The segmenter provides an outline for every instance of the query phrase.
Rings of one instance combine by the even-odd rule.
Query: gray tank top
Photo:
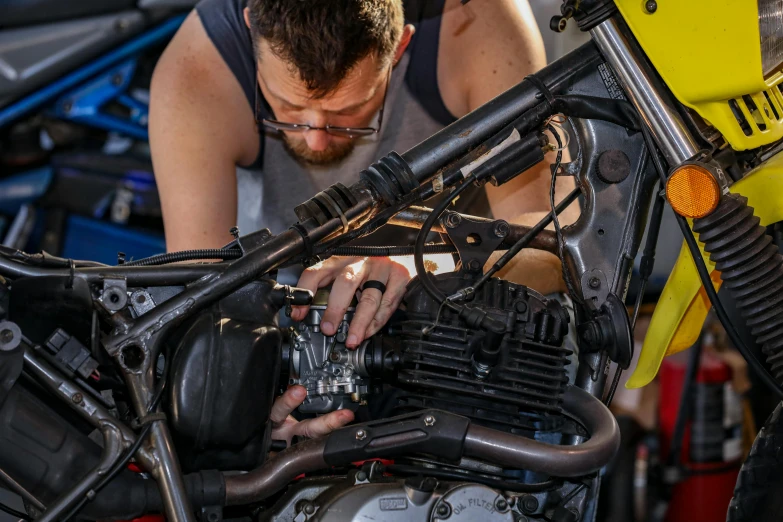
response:
[[[260,127],[262,142],[259,157],[251,166],[237,166],[238,198],[238,226],[243,234],[267,227],[276,235],[297,221],[294,207],[337,182],[349,185],[357,181],[359,172],[392,150],[402,153],[455,120],[443,104],[437,85],[437,48],[444,0],[420,2],[404,0],[406,19],[418,28],[407,51],[393,71],[389,87],[381,132],[374,136],[358,139],[352,153],[339,163],[327,166],[314,166],[300,162],[287,151],[279,134]],[[206,32],[241,85],[252,109],[256,93],[255,66],[250,35],[243,18],[244,0],[202,0],[196,8]],[[410,244],[415,237],[415,231],[386,226],[363,240],[360,244]],[[488,216],[488,204],[482,188],[471,191],[458,201],[459,211]],[[264,101],[259,117],[269,114]]]

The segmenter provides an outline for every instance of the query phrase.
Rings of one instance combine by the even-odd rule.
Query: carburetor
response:
[[[355,310],[355,302],[350,306],[336,330],[336,335],[326,336],[321,332],[320,325],[330,291],[322,289],[316,293],[307,315],[297,326],[291,328],[289,358],[289,385],[299,384],[307,388],[307,397],[298,410],[303,413],[326,413],[339,409],[350,409],[354,411],[362,404],[369,390],[368,372],[365,363],[368,340],[353,351],[345,346],[349,324]]]

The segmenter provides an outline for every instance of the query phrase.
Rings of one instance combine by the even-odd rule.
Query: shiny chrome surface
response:
[[[691,158],[698,152],[699,148],[675,108],[669,106],[655,89],[651,80],[651,75],[646,66],[645,62],[637,57],[614,19],[608,19],[591,30],[591,36],[614,72],[630,100],[641,114],[667,161],[672,168]]]
[[[482,459],[509,467],[547,473],[553,476],[564,477],[576,477],[597,472],[613,458],[619,448],[620,442],[620,432],[615,418],[606,406],[587,392],[575,387],[569,387],[564,396],[563,408],[566,415],[573,417],[585,427],[590,436],[589,441],[576,445],[558,445],[548,444],[509,433],[499,431],[473,424],[469,427],[464,446],[465,455]]]

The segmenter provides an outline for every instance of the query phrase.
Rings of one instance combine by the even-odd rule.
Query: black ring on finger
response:
[[[382,294],[385,293],[386,289],[387,288],[385,284],[379,281],[375,280],[367,280],[362,286],[362,291],[369,289],[375,289],[379,290]]]

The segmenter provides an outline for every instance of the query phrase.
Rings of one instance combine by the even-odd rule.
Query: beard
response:
[[[284,134],[283,140],[286,148],[296,159],[312,165],[324,166],[336,163],[348,156],[353,151],[355,144],[354,140],[332,141],[326,149],[319,151],[314,151],[310,149],[304,139],[296,139],[290,138]]]

